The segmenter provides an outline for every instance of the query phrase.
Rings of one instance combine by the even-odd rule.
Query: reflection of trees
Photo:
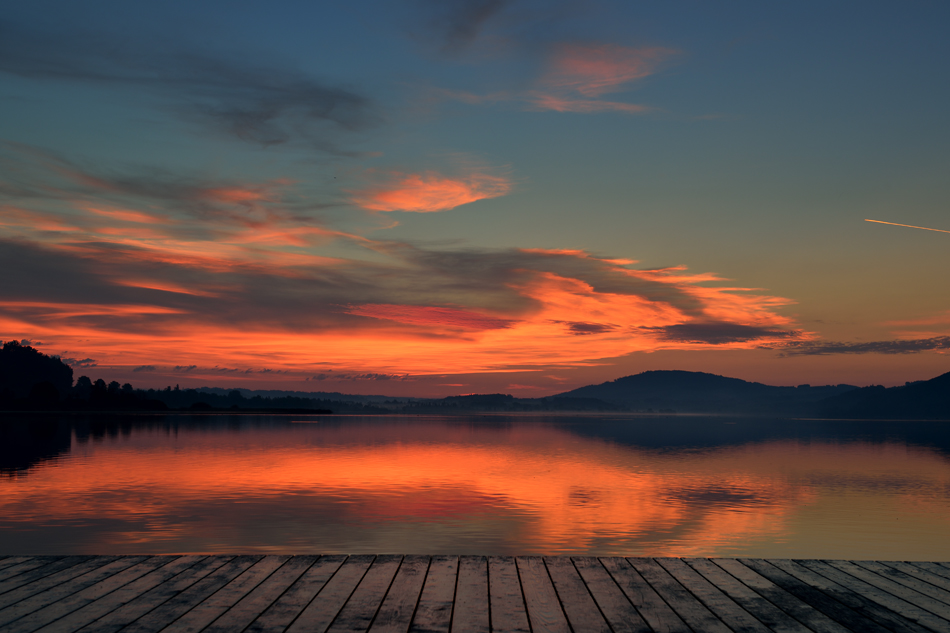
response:
[[[71,445],[70,423],[61,419],[43,417],[17,421],[6,421],[0,425],[0,474],[7,475],[24,472],[42,463],[55,460],[69,452]]]

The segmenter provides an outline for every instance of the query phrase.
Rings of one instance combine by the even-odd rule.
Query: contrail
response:
[[[950,233],[950,230],[946,230],[924,227],[882,221],[867,219],[864,221],[890,225],[899,226],[903,227],[912,228],[931,231]]]

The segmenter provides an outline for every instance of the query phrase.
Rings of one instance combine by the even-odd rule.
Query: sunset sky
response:
[[[653,3],[495,0],[355,2],[36,1],[5,6],[0,24],[0,333],[61,357],[79,374],[154,388],[169,384],[430,396],[478,392],[542,396],[655,368],[705,371],[773,384],[898,384],[950,372],[950,38],[950,6],[943,2]]]

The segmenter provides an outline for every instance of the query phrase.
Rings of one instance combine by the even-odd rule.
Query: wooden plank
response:
[[[3,573],[3,570],[16,565],[21,565],[35,560],[39,557],[29,556],[5,556],[0,562],[0,573]],[[48,557],[55,560],[57,557]],[[1,579],[4,576],[0,576]]]
[[[47,561],[42,557],[38,557],[35,561],[23,564],[23,569],[17,569],[17,573],[12,574],[0,583],[0,605],[12,604],[12,602],[2,602],[8,593],[29,584],[82,564],[87,564],[91,561],[102,559],[101,565],[113,558],[105,557],[77,556],[71,556]]]
[[[687,563],[770,629],[774,631],[829,633],[849,633],[848,629],[782,589],[764,577],[733,559],[718,559],[714,562],[707,559],[687,559]]]
[[[239,575],[163,629],[163,633],[196,633],[203,630],[268,578],[288,560],[290,556],[267,555],[263,557]]]
[[[906,586],[883,577],[876,573],[849,561],[837,560],[829,560],[824,562],[844,572],[916,606],[931,612],[945,620],[950,630],[950,605],[920,593]]]
[[[908,568],[922,572],[927,575],[926,578],[940,579],[938,582],[932,583],[945,588],[950,588],[950,570],[947,570],[936,564],[926,562],[915,561],[911,562],[902,562],[898,568],[908,573],[911,573]],[[895,566],[893,562],[887,562],[888,565]]]
[[[653,629],[645,621],[599,560],[593,557],[573,557],[572,561],[583,581],[614,633],[652,633]]]
[[[489,597],[491,628],[493,632],[502,633],[531,633],[524,599],[515,559],[507,556],[488,556]]]
[[[430,560],[429,556],[406,556],[402,561],[390,588],[369,629],[371,633],[407,633],[421,594]]]
[[[489,596],[487,559],[483,556],[461,556],[459,560],[459,566],[451,628],[452,633],[487,633],[490,627],[489,612]]]
[[[79,629],[110,613],[161,583],[167,581],[207,557],[201,556],[183,556],[179,557],[163,556],[163,565],[120,588],[91,602],[67,615],[58,619],[38,630],[42,633],[70,633]]]
[[[91,584],[83,582],[84,587],[77,591],[77,581],[65,583],[16,605],[18,607],[42,598],[42,607],[20,618],[6,627],[4,633],[28,633],[57,620],[124,586],[168,562],[167,557],[151,557],[132,565],[128,565],[129,557],[124,557],[112,563],[120,571],[104,576],[109,566],[97,570],[99,581]]]
[[[904,572],[889,565],[874,561],[852,561],[857,565],[897,583],[936,600],[945,605],[950,611],[950,592],[931,583]]]
[[[379,555],[373,562],[352,594],[328,629],[332,633],[364,633],[368,630],[392,583],[403,557],[398,555]]]
[[[0,603],[3,607],[0,611],[0,626],[19,618],[56,600],[76,592],[100,580],[139,562],[146,557],[119,558],[115,557],[96,557],[85,562],[19,588],[0,597]]]
[[[827,576],[818,573],[804,566],[804,561],[793,561],[785,559],[766,559],[768,563],[804,582],[888,629],[903,632],[924,633],[930,630],[902,617],[893,611],[844,585],[837,582]],[[834,573],[841,574],[835,568],[828,568]],[[847,575],[842,574],[847,581]]]
[[[123,629],[123,633],[152,633],[164,629],[239,576],[263,557],[259,555],[236,556],[214,571],[175,595],[156,608],[140,617]]]
[[[915,561],[910,563],[911,564],[918,566],[934,574],[950,579],[950,567],[948,567],[946,563],[930,562]]]
[[[935,615],[908,602],[888,592],[866,582],[823,561],[805,560],[797,562],[809,569],[820,574],[878,604],[891,610],[905,619],[936,631],[950,630],[950,623]]]
[[[528,616],[532,631],[536,633],[570,633],[570,628],[542,557],[529,556],[531,557],[517,557],[516,562],[521,580]]]
[[[349,556],[333,576],[287,629],[287,633],[323,633],[329,627],[364,576],[376,556],[370,555]]]
[[[7,585],[7,581],[23,573],[56,563],[65,557],[57,557],[37,556],[35,557],[30,557],[26,560],[11,565],[0,571],[0,584]],[[73,556],[74,564],[85,557]],[[6,590],[0,590],[1,593]]]
[[[275,633],[284,631],[310,603],[344,562],[347,557],[342,555],[320,557],[289,589],[246,629],[245,633]]]
[[[570,559],[566,557],[545,557],[544,561],[568,621],[573,630],[581,630],[603,633],[611,633],[610,627]]]
[[[708,609],[714,613],[733,631],[737,633],[768,633],[768,628],[752,615],[683,561],[677,558],[661,558],[655,560],[685,588],[704,604]]]
[[[771,581],[778,588],[797,598],[804,603],[819,611],[850,630],[871,633],[889,633],[887,629],[815,587],[776,567],[767,561],[759,559],[742,559],[739,563],[755,571],[758,575]],[[788,607],[784,599],[777,596],[776,592],[762,587],[756,591],[794,616],[797,610]],[[716,563],[727,568],[734,575],[738,575],[730,560],[727,566],[725,560],[717,559]]]
[[[229,633],[233,631],[243,631],[270,606],[311,567],[318,557],[314,556],[295,556],[288,560],[269,576],[213,622],[207,628],[203,629],[204,633]]]
[[[458,571],[458,557],[452,556],[433,556],[430,562],[423,589],[410,629],[410,633],[447,633],[450,629]]]
[[[114,633],[155,610],[232,561],[234,556],[210,556],[202,559],[169,579],[165,579],[143,593],[134,597],[126,603],[80,629],[84,633]],[[234,576],[239,572],[233,572]]]
[[[617,557],[605,557],[598,559],[624,594],[634,607],[653,630],[658,633],[691,633],[692,631],[675,612],[629,563],[626,559]]]
[[[732,633],[730,629],[710,610],[654,560],[643,558],[627,558],[628,561],[651,587],[665,600],[690,627],[705,633]]]

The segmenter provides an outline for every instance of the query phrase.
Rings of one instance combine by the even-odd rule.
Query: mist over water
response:
[[[86,417],[25,415],[0,422],[0,554],[265,553],[586,554],[648,556],[728,556],[950,560],[950,424],[938,422],[785,421],[752,418],[604,416],[432,416],[124,415]]]

